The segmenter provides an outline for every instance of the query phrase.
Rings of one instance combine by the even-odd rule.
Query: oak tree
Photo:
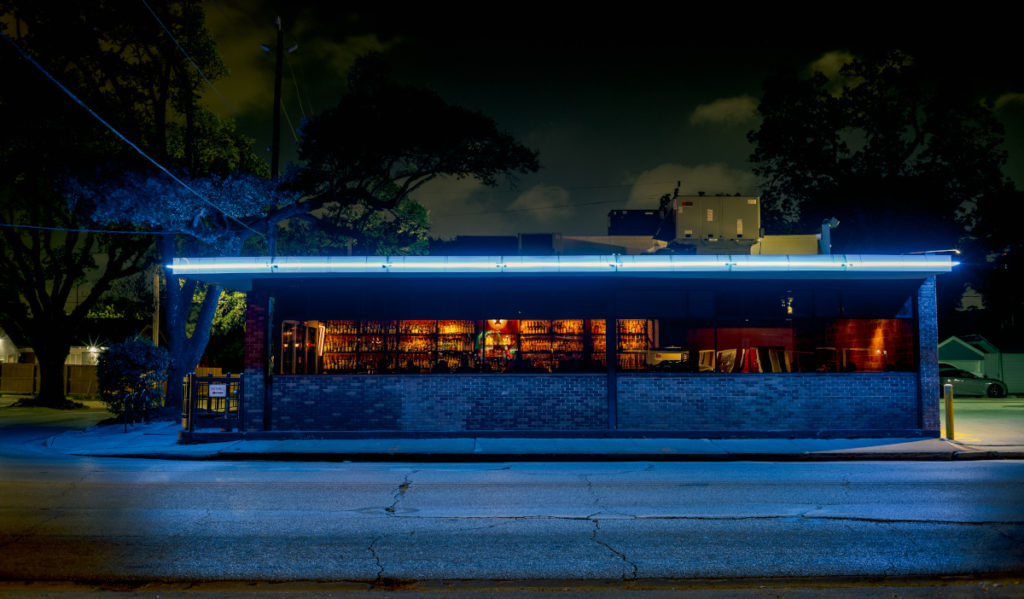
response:
[[[760,106],[761,126],[747,136],[756,147],[751,159],[755,173],[761,177],[766,220],[774,230],[814,231],[825,218],[836,217],[842,223],[832,237],[836,251],[897,252],[953,248],[974,223],[977,202],[1007,186],[1001,168],[1006,156],[1000,147],[1004,134],[988,103],[970,84],[946,71],[950,65],[929,55],[915,56],[897,50],[860,55],[842,68],[837,79],[829,79],[819,73],[807,78],[784,74],[766,79]]]
[[[360,61],[350,73],[347,89],[335,107],[309,120],[300,132],[299,162],[276,183],[238,172],[226,175],[211,174],[186,180],[188,187],[176,186],[154,173],[133,173],[108,186],[100,186],[86,193],[100,206],[95,215],[104,222],[126,222],[176,234],[203,247],[177,245],[181,242],[162,237],[159,250],[167,263],[175,256],[199,253],[236,256],[256,240],[257,251],[277,254],[276,238],[283,227],[346,227],[355,239],[373,240],[358,228],[396,226],[397,240],[404,236],[414,244],[426,217],[408,195],[439,176],[474,177],[489,185],[538,169],[537,155],[498,128],[493,120],[477,112],[449,105],[433,92],[397,83],[383,74],[377,61],[371,56]],[[187,341],[168,340],[173,357],[171,381],[195,367],[205,348],[221,289],[209,286],[192,335]],[[193,279],[168,280],[168,321],[184,322],[186,296],[190,302],[197,284]],[[181,289],[180,303],[169,299],[173,289]],[[169,402],[176,397],[169,388]]]

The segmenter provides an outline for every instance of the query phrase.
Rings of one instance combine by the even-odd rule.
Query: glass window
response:
[[[606,370],[608,337],[615,343],[616,367],[623,372],[658,371],[721,373],[874,372],[892,370],[916,370],[917,357],[910,299],[897,291],[816,289],[807,286],[791,289],[779,285],[766,290],[741,286],[676,294],[671,301],[651,302],[650,315],[643,315],[644,305],[635,301],[630,313],[638,317],[616,319],[613,331],[606,331],[606,320],[578,318],[568,315],[547,319],[512,319],[500,317],[476,320],[457,319],[335,320],[284,321],[278,341],[278,372],[285,374],[334,373],[380,373],[585,372]]]

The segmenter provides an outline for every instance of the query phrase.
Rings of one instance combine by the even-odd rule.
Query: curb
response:
[[[954,453],[954,460],[1019,460],[1024,459],[1024,451],[1001,451],[993,450],[987,451],[974,450],[970,451],[959,451]]]
[[[970,461],[1024,459],[1024,452],[972,451],[932,452],[895,452],[881,453],[859,452],[783,453],[682,454],[648,453],[623,454],[537,453],[524,454],[498,453],[350,452],[267,452],[218,451],[192,454],[168,452],[130,453],[126,452],[75,452],[77,456],[195,461],[268,461],[291,462],[416,462],[425,463],[448,462],[596,462],[727,462],[742,461],[765,462],[840,462],[863,461]]]

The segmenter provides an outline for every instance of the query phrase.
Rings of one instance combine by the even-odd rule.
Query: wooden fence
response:
[[[0,393],[9,394],[33,394],[38,392],[40,385],[39,364],[1,363],[0,368]],[[70,395],[93,396],[98,394],[98,384],[95,365],[65,365],[62,379],[65,393]]]

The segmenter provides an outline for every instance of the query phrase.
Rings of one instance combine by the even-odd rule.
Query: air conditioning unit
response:
[[[745,196],[681,196],[673,199],[676,229],[675,243],[710,246],[724,242],[731,247],[748,247],[758,241],[761,229],[760,212],[760,198]]]

